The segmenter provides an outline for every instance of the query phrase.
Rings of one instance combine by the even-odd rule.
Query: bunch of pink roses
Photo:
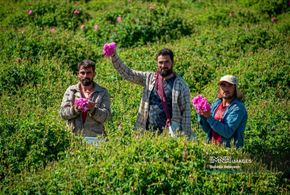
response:
[[[73,11],[73,14],[78,15],[80,14],[80,10],[76,9]]]
[[[30,10],[27,10],[27,14],[30,15],[32,15],[33,12],[32,9],[28,9]]]
[[[192,99],[192,103],[193,105],[196,109],[197,113],[200,113],[201,111],[206,112],[212,109],[211,108],[211,107],[209,103],[206,98],[201,95],[198,95]]]
[[[82,110],[84,112],[88,111],[88,99],[84,98],[79,98],[74,101],[75,106],[76,106]]]
[[[108,43],[104,44],[103,49],[103,55],[106,55],[104,56],[109,57],[113,56],[114,52],[115,54],[116,48],[116,43],[114,42],[110,43]]]

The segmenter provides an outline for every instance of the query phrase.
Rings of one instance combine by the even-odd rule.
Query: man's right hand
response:
[[[74,105],[73,107],[76,113],[77,112],[81,112],[81,108],[78,106]]]
[[[116,48],[117,46],[115,42],[111,42],[113,43],[108,43],[104,44],[103,49],[103,55],[107,57],[111,57],[115,55],[116,51]]]

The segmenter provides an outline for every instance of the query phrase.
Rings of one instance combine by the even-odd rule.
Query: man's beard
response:
[[[163,69],[160,71],[160,75],[163,77],[166,77],[170,75],[170,73],[171,75],[173,71],[171,70],[173,69]]]
[[[81,80],[81,82],[83,86],[89,86],[94,82],[89,78],[85,78]]]

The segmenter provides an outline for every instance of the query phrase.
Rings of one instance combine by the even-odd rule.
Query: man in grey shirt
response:
[[[66,91],[63,97],[60,110],[60,116],[65,120],[66,120],[71,129],[73,133],[84,136],[88,141],[96,141],[96,136],[101,135],[105,135],[104,122],[111,116],[109,93],[105,88],[100,86],[95,82],[93,80],[96,74],[95,69],[95,63],[89,60],[84,60],[78,64],[77,76],[79,80],[77,84],[69,86]],[[75,104],[76,99],[77,100],[83,97],[83,100],[87,101],[86,108],[85,110]]]

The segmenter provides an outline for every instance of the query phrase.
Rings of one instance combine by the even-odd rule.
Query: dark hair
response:
[[[82,66],[86,68],[92,67],[92,68],[95,73],[95,63],[92,61],[87,59],[82,61],[78,64],[77,68],[78,72],[81,66]]]
[[[156,61],[158,58],[158,57],[162,55],[163,56],[164,56],[168,55],[173,63],[174,61],[174,55],[172,51],[173,50],[171,50],[167,48],[164,48],[162,49],[158,52],[156,56]]]

